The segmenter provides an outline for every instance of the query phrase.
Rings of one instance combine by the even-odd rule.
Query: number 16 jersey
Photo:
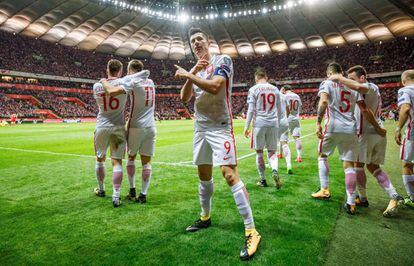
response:
[[[98,106],[99,112],[97,118],[96,128],[107,127],[119,127],[125,125],[125,119],[124,114],[125,106],[127,99],[127,95],[123,94],[115,96],[106,95],[101,83],[95,83],[93,87],[93,94]],[[115,80],[113,79],[108,81],[111,85],[116,86],[120,85],[121,81],[118,79]]]
[[[356,120],[354,115],[355,105],[358,97],[358,93],[344,86],[343,84],[331,81],[332,80],[326,80],[321,83],[319,88],[318,97],[323,93],[328,93],[328,102],[329,102],[327,110],[325,117],[325,133],[341,133],[356,134]]]

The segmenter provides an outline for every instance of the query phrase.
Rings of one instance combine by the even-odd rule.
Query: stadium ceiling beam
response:
[[[391,0],[387,0],[390,2],[408,15],[413,19],[414,19],[414,11],[410,6],[406,4],[401,2],[402,1]]]

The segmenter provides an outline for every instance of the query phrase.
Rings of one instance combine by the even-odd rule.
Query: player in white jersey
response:
[[[302,145],[300,137],[300,112],[302,107],[302,103],[300,97],[290,89],[292,88],[288,85],[285,85],[281,91],[285,96],[287,104],[289,111],[288,119],[289,127],[288,131],[284,132],[281,137],[281,146],[288,144],[289,139],[288,135],[291,134],[295,141],[297,154],[296,162],[302,162],[301,152],[302,150]],[[290,151],[289,154],[290,157]]]
[[[221,167],[222,174],[230,187],[239,212],[244,221],[246,239],[240,254],[242,260],[250,259],[255,253],[260,242],[261,237],[255,228],[252,212],[247,191],[237,172],[236,147],[233,131],[231,107],[231,99],[233,76],[233,64],[231,58],[226,55],[211,55],[209,51],[210,42],[206,33],[197,27],[189,30],[189,38],[192,50],[198,59],[197,63],[189,72],[178,66],[175,74],[175,78],[182,78],[187,79],[181,90],[181,101],[189,102],[193,94],[196,99],[194,104],[195,113],[194,149],[193,159],[198,168],[199,184],[199,196],[201,208],[201,217],[187,228],[187,232],[193,232],[211,226],[210,212],[213,189],[212,166],[217,165]]]
[[[402,176],[405,188],[408,196],[405,200],[406,205],[414,208],[414,174],[413,170],[414,162],[414,134],[413,130],[414,122],[413,118],[414,116],[414,70],[407,70],[402,73],[401,79],[404,87],[399,90],[398,94],[399,118],[398,125],[395,132],[395,139],[397,144],[401,146],[401,153],[400,157],[403,162]],[[401,135],[401,131],[405,125],[406,123],[407,125],[403,141]]]
[[[347,70],[348,78],[343,77],[342,74],[332,75],[329,79],[342,83],[347,87],[359,93],[355,110],[355,115],[357,123],[358,145],[359,152],[355,165],[357,180],[357,185],[359,194],[356,199],[356,206],[368,207],[369,205],[366,193],[366,177],[364,167],[367,164],[367,168],[377,180],[379,184],[387,193],[390,198],[388,206],[382,215],[388,217],[393,216],[397,213],[398,207],[398,202],[401,198],[392,184],[386,172],[381,169],[380,165],[384,164],[386,147],[387,145],[386,130],[382,128],[382,122],[380,118],[381,112],[381,97],[379,89],[376,85],[367,81],[367,71],[361,66],[357,65]]]
[[[124,158],[126,142],[125,133],[125,126],[124,111],[127,98],[126,95],[108,96],[105,92],[101,83],[95,83],[93,87],[93,91],[99,110],[96,127],[94,135],[94,140],[95,154],[97,158],[96,167],[96,175],[99,187],[95,189],[95,194],[101,197],[105,196],[104,184],[105,172],[105,162],[107,150],[109,145],[113,169],[112,181],[113,183],[113,191],[112,200],[114,207],[120,206],[120,191],[122,180],[122,159]],[[122,63],[118,60],[110,60],[107,65],[107,73],[109,82],[113,85],[118,85],[118,79],[122,74]]]
[[[287,171],[288,175],[293,173],[292,169],[291,160],[290,149],[287,143],[282,145],[282,143],[281,138],[284,133],[288,131],[289,128],[288,117],[290,113],[286,99],[285,95],[283,93],[284,88],[282,87],[280,91],[281,103],[281,114],[279,126],[279,143],[278,147],[279,149],[277,158],[279,159],[283,158],[282,154],[282,150],[285,158],[285,159],[287,167]],[[276,81],[272,79],[268,81],[270,82],[269,83],[275,86],[277,86]]]
[[[154,118],[155,100],[155,87],[153,81],[149,78],[149,70],[143,70],[144,66],[142,62],[138,60],[131,60],[128,65],[128,75],[119,80],[121,86],[112,86],[107,82],[103,82],[105,91],[111,95],[125,94],[129,94],[131,103],[130,110],[130,114],[127,127],[127,137],[128,159],[126,168],[130,187],[130,191],[127,197],[131,200],[135,200],[139,203],[146,203],[146,197],[152,175],[151,158],[154,154],[155,146],[156,131]],[[138,152],[140,155],[142,167],[141,180],[141,191],[138,197],[136,196],[135,179],[135,159]]]
[[[353,216],[356,212],[355,200],[356,194],[356,174],[354,166],[358,152],[356,129],[356,121],[354,115],[354,111],[358,93],[349,89],[342,84],[328,79],[322,82],[320,86],[318,95],[320,98],[318,106],[317,125],[317,129],[316,134],[320,140],[318,149],[319,155],[318,164],[320,183],[321,185],[320,190],[312,194],[312,198],[323,199],[330,198],[329,185],[329,169],[327,157],[333,154],[336,147],[338,148],[340,161],[342,159],[345,175],[345,179],[347,199],[346,206],[347,212]],[[327,78],[333,75],[342,73],[342,67],[337,63],[333,62],[328,65],[327,70]],[[326,113],[325,130],[322,130],[322,121]]]
[[[258,68],[255,73],[255,85],[249,89],[247,101],[248,106],[247,117],[244,132],[246,138],[250,137],[250,133],[249,129],[253,119],[254,119],[251,140],[251,148],[256,149],[256,163],[258,172],[261,180],[256,184],[262,187],[266,187],[267,183],[265,177],[265,170],[266,168],[263,156],[263,151],[266,146],[268,153],[268,160],[270,167],[272,170],[272,176],[275,182],[276,188],[279,190],[282,184],[278,172],[278,160],[276,152],[279,139],[279,129],[281,114],[281,106],[280,93],[277,87],[274,86],[267,82],[268,78],[264,69]]]

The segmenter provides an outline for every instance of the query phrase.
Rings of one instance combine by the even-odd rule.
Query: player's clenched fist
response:
[[[319,125],[317,125],[316,134],[319,139],[323,139],[322,127],[319,123]]]

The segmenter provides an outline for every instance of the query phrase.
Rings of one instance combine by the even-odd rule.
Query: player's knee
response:
[[[112,157],[111,162],[113,166],[122,165],[122,159],[115,159],[113,158]]]
[[[233,186],[235,184],[240,180],[236,172],[237,171],[235,171],[231,169],[223,169],[223,171],[222,172],[225,179],[229,186]]]
[[[128,155],[128,159],[131,161],[134,161],[136,158],[136,154],[134,155]]]
[[[405,162],[403,162],[403,173],[407,175],[409,175],[413,174],[413,164]]]
[[[375,164],[369,164],[368,163],[367,168],[370,172],[371,173],[373,174],[376,170],[380,168],[380,166]]]
[[[96,158],[97,162],[105,162],[106,158],[105,155],[104,157],[100,157],[102,158],[98,157]]]
[[[319,153],[319,158],[327,158],[327,155],[322,153]]]

